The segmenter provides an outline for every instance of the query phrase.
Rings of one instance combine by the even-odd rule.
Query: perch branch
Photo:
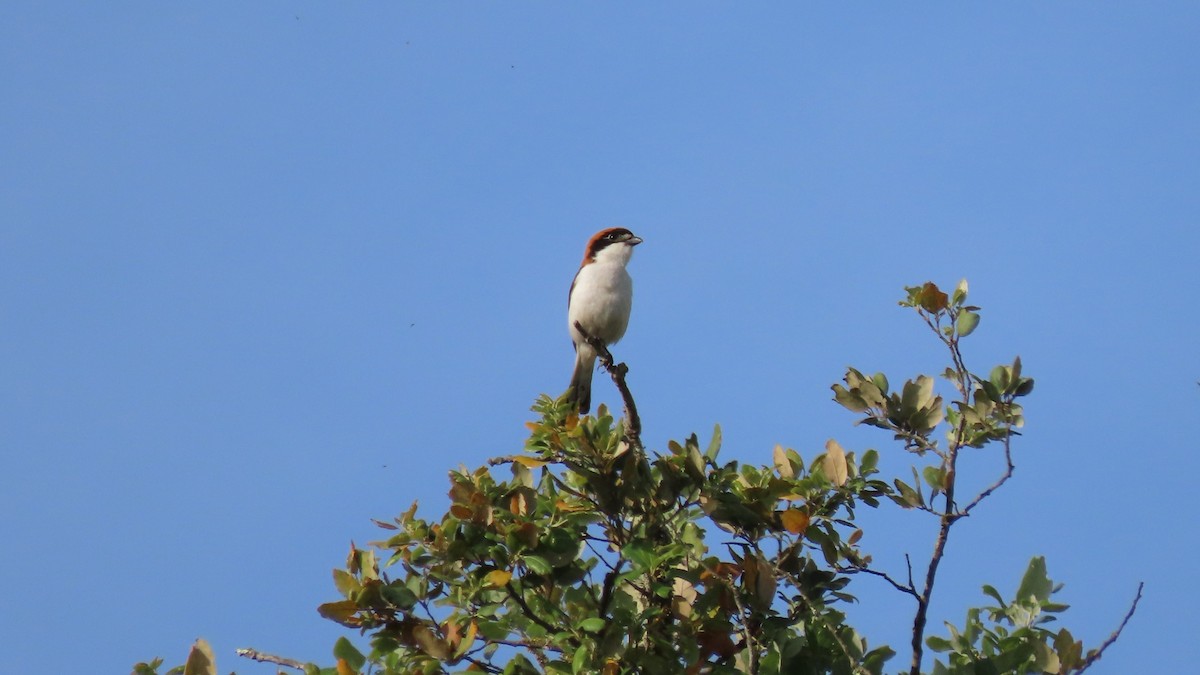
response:
[[[593,349],[597,352],[601,365],[609,373],[621,395],[624,404],[626,438],[632,448],[642,449],[640,438],[641,424],[634,400],[625,380],[628,369],[625,363],[614,364],[614,360],[606,345],[602,341],[590,335],[577,320],[573,325]]]

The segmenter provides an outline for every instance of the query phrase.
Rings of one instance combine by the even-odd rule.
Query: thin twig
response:
[[[262,662],[267,662],[303,671],[305,670],[305,664],[299,661],[284,657],[263,653],[251,648],[239,648],[234,651],[239,656]]]
[[[981,492],[961,510],[960,514],[965,516],[983,500],[1008,481],[1014,473],[1015,465],[1012,460],[1011,449],[1011,435],[1006,435],[1004,442],[1004,452],[1006,464],[1006,468],[1004,474],[996,481]]]
[[[910,582],[906,585],[895,580],[892,576],[885,572],[878,570],[872,569],[864,565],[858,565],[854,566],[843,566],[838,568],[838,571],[846,574],[865,573],[882,578],[889,583],[897,590],[914,597],[919,600],[920,596],[912,585],[910,575]]]
[[[540,650],[553,651],[559,653],[564,653],[563,649],[546,642],[535,640],[519,640],[495,638],[488,638],[488,642],[500,644],[508,646],[517,647],[533,650]]]
[[[1139,582],[1136,596],[1118,628],[1096,649],[1090,652],[1080,668],[1076,672],[1082,673],[1093,664],[1099,660],[1106,649],[1116,641],[1134,614],[1141,598],[1144,585],[1144,582]]]
[[[757,675],[759,668],[758,648],[751,630],[751,617],[745,606],[737,589],[733,587],[732,581],[727,581],[729,592],[741,619],[741,626],[740,630],[742,634],[743,646],[748,657],[749,674]]]
[[[614,360],[606,345],[600,340],[591,336],[577,320],[574,325],[577,330],[597,353],[601,364],[611,376],[623,399],[625,417],[626,439],[632,447],[642,450],[640,439],[641,425],[634,400],[625,380],[628,369],[625,363],[614,364]]]

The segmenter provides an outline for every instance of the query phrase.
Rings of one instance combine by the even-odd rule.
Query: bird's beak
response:
[[[632,236],[625,242],[632,246],[642,243],[643,239],[636,236]]]

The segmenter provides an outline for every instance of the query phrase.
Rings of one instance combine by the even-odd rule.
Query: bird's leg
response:
[[[607,347],[603,341],[589,334],[582,326],[580,322],[576,321],[574,326],[584,339],[597,353],[601,369],[606,372],[609,372],[613,365],[613,358]]]

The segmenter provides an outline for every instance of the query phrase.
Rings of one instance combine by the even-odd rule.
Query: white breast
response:
[[[581,342],[574,328],[574,324],[577,320],[591,334],[608,344],[614,344],[625,334],[630,315],[632,298],[632,280],[622,261],[610,261],[601,259],[582,268],[576,277],[569,302],[568,324],[575,342]]]

